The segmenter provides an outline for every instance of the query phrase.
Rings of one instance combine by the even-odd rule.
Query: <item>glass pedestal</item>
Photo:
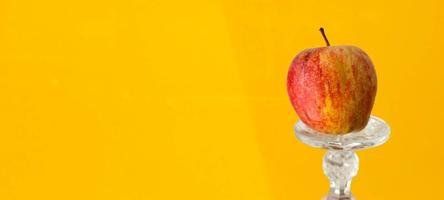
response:
[[[299,140],[308,145],[317,148],[321,148],[328,149],[323,159],[323,166],[324,174],[330,179],[330,191],[324,200],[350,200],[354,199],[351,193],[350,187],[352,178],[357,174],[359,166],[359,160],[355,151],[378,146],[384,143],[388,140],[390,133],[390,127],[382,120],[376,117],[372,116],[364,129],[358,132],[353,132],[341,135],[335,135],[318,132],[310,128],[301,121],[298,121],[295,126],[296,135]]]

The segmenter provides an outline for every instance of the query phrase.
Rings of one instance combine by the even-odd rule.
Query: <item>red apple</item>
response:
[[[361,130],[367,125],[373,105],[377,88],[377,79],[374,67],[368,55],[362,50],[354,46],[330,46],[322,28],[321,31],[327,44],[326,47],[307,49],[303,51],[296,56],[291,64],[288,74],[287,85],[288,93],[292,104],[301,120],[312,129],[329,134],[343,134]]]

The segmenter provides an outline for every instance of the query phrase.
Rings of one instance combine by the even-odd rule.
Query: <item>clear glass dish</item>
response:
[[[389,139],[390,133],[390,128],[386,122],[379,118],[371,116],[367,125],[363,130],[340,135],[335,135],[318,132],[310,128],[301,121],[297,122],[294,128],[297,138],[303,143],[316,148],[323,148],[328,150],[323,159],[323,166],[324,174],[330,179],[330,193],[323,199],[328,200],[349,200],[353,199],[350,188],[352,178],[357,174],[359,167],[359,159],[354,150],[360,150],[378,146],[383,144]]]

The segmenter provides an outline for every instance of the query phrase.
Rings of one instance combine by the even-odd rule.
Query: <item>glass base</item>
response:
[[[378,146],[384,143],[388,140],[390,133],[390,128],[384,121],[372,115],[367,125],[363,130],[357,132],[353,132],[341,135],[335,135],[318,132],[310,128],[301,121],[298,121],[295,126],[295,130],[297,138],[307,145],[317,148],[323,148],[328,150],[323,159],[323,166],[324,174],[330,179],[330,191],[324,200],[350,200],[354,199],[351,194],[350,187],[352,178],[357,174],[359,167],[359,159],[354,150],[364,149]]]
[[[341,198],[343,199],[339,198],[333,198],[329,197],[331,198],[327,197],[323,197],[325,198],[322,198],[322,200],[357,200],[353,197],[349,198]]]

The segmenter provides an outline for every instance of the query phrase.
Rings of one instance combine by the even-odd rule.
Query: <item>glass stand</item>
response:
[[[328,150],[323,159],[323,166],[324,174],[330,179],[330,191],[324,200],[351,200],[353,199],[350,188],[352,178],[357,174],[359,166],[359,160],[355,150],[365,149],[378,146],[384,143],[388,140],[390,133],[390,128],[387,123],[377,117],[371,116],[367,125],[364,129],[358,132],[354,132],[341,135],[336,135],[321,133],[310,128],[301,121],[298,121],[295,126],[296,135],[299,140],[308,145],[317,148],[323,148]]]

